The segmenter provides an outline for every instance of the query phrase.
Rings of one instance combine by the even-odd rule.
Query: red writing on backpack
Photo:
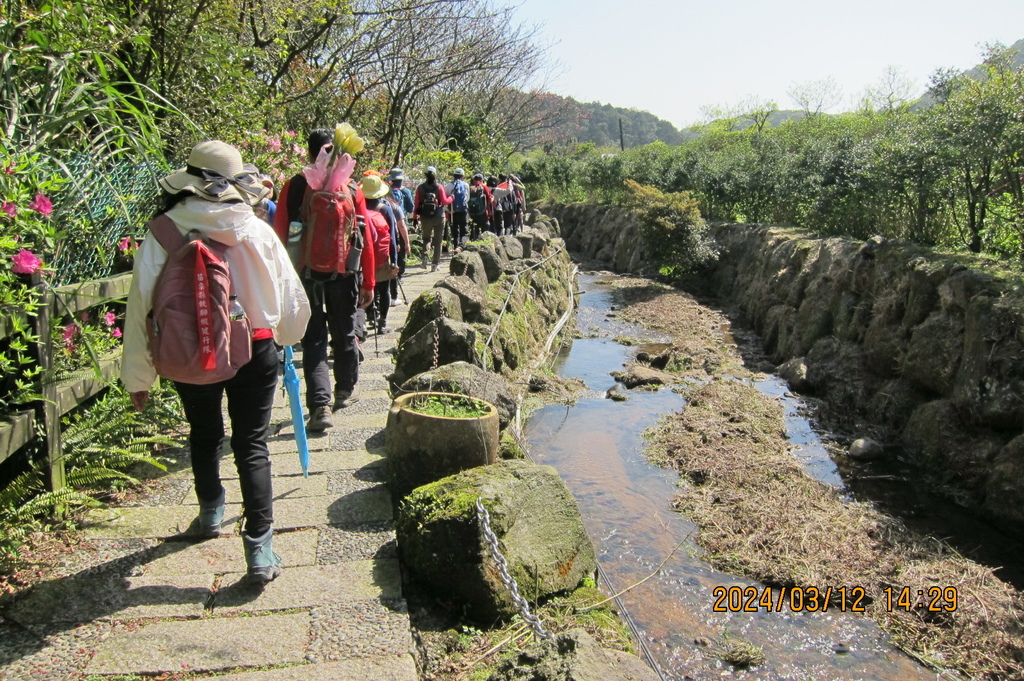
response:
[[[169,256],[155,283],[152,306],[146,318],[147,333],[154,366],[160,376],[177,382],[204,385],[230,379],[252,356],[251,338],[252,332],[249,320],[241,313],[232,314],[232,304],[236,305],[228,264],[224,257],[227,247],[215,242],[204,242],[197,231],[184,236],[167,216],[159,216],[149,223],[148,228]]]

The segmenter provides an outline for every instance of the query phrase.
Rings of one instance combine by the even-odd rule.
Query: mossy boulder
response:
[[[574,499],[555,469],[516,459],[468,470],[414,490],[400,504],[397,523],[398,541],[409,576],[426,590],[463,611],[471,620],[490,625],[499,620],[507,620],[517,612],[507,589],[502,582],[489,546],[484,541],[474,502],[480,497],[490,516],[490,526],[522,596],[531,603],[575,588],[585,578],[592,577],[597,567],[596,557]]]
[[[1015,523],[1020,527],[1024,527],[1024,494],[1019,481],[1024,479],[1024,436],[1018,436],[1009,442],[994,459],[986,481],[986,509],[997,517]]]
[[[464,251],[453,257],[450,263],[450,273],[455,276],[465,276],[471,279],[483,290],[485,290],[489,282],[486,271],[481,257],[478,252]]]
[[[476,350],[477,332],[472,325],[444,317],[440,317],[431,321],[418,331],[407,338],[403,336],[403,340],[396,355],[396,366],[391,378],[393,384],[400,385],[413,376],[440,365],[461,361],[475,363],[478,359]],[[435,332],[437,342],[435,355]]]
[[[406,321],[403,327],[399,345],[403,345],[409,338],[435,319],[442,317],[448,318],[459,322],[463,321],[461,303],[456,293],[444,288],[433,288],[423,292],[411,303]]]
[[[490,318],[489,312],[486,308],[485,289],[466,276],[448,276],[435,284],[435,288],[446,289],[455,294],[459,300],[463,319],[468,322],[487,322]]]
[[[508,265],[508,258],[503,245],[497,236],[489,232],[483,234],[478,241],[471,242],[465,247],[464,252],[474,252],[480,255],[489,282],[493,282],[498,280]]]
[[[485,371],[481,368],[467,362],[454,362],[414,376],[401,385],[404,392],[414,392],[437,391],[462,394],[477,398],[492,404],[498,409],[500,428],[505,429],[514,417],[516,409],[516,400],[505,379],[497,374]]]
[[[510,235],[499,236],[499,241],[503,244],[508,260],[516,260],[524,257],[524,254],[528,256],[530,252],[529,250],[524,250],[522,243],[517,237]]]

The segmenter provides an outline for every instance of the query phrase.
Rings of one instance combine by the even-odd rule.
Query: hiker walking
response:
[[[498,207],[498,198],[497,194],[498,182],[497,178],[488,175],[485,185],[487,187],[490,198],[488,214],[489,216],[490,230],[498,236],[502,235],[502,220],[503,216]]]
[[[451,197],[447,196],[443,186],[438,183],[436,177],[436,168],[431,166],[426,169],[424,182],[417,187],[414,200],[414,216],[419,218],[422,231],[423,247],[423,267],[427,269],[427,258],[432,246],[431,271],[437,272],[440,262],[445,219],[444,215],[445,207],[452,202]]]
[[[404,176],[400,168],[392,168],[387,178],[391,189],[389,194],[385,194],[382,200],[386,201],[391,206],[396,218],[398,238],[397,260],[398,272],[389,282],[391,297],[391,306],[407,303],[400,295],[400,281],[405,272],[406,255],[410,252],[411,244],[409,233],[409,227],[406,216],[411,214],[414,208],[413,198],[410,190],[402,186]]]
[[[311,415],[305,427],[313,433],[333,427],[332,413],[358,401],[359,353],[358,328],[363,310],[372,303],[375,284],[375,260],[363,193],[355,182],[346,177],[341,185],[328,191],[311,188],[307,173],[319,180],[329,155],[334,160],[336,152],[332,139],[338,133],[325,129],[316,129],[308,135],[308,152],[311,165],[283,185],[274,227],[284,243],[294,231],[302,236],[298,270],[311,304],[311,315],[302,343],[307,406]],[[333,349],[334,390],[332,396],[330,368],[328,362],[328,331]]]
[[[376,283],[371,316],[378,336],[387,332],[387,318],[391,300],[390,282],[398,273],[398,245],[397,217],[391,205],[384,197],[390,194],[390,189],[377,175],[364,176],[361,186],[366,202],[371,231],[374,237],[374,254],[377,265],[375,278]]]
[[[158,373],[173,380],[190,427],[188,439],[199,513],[196,524],[201,537],[219,536],[226,498],[220,475],[220,445],[225,433],[221,402],[226,393],[231,429],[230,443],[241,485],[244,523],[242,538],[248,578],[264,584],[279,575],[281,562],[272,545],[272,482],[267,437],[278,373],[277,345],[293,345],[302,335],[311,312],[301,282],[273,229],[254,214],[252,206],[267,196],[270,190],[246,175],[238,149],[219,141],[206,141],[193,148],[185,167],[158,181],[164,192],[164,210],[149,224],[154,238],[145,238],[136,255],[127,306],[121,377],[136,410],[142,410]]]
[[[489,188],[484,185],[484,178],[482,174],[477,173],[472,178],[469,190],[469,196],[467,202],[467,213],[471,222],[471,240],[477,240],[483,231],[489,229],[492,198]]]
[[[465,174],[463,168],[456,168],[453,173],[453,181],[446,188],[452,199],[449,209],[449,220],[451,228],[452,243],[453,251],[458,252],[464,247],[468,230],[468,208],[469,186],[464,179]]]

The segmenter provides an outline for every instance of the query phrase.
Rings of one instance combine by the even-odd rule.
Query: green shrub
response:
[[[700,212],[698,202],[689,192],[665,193],[654,187],[642,185],[632,180],[626,180],[624,184],[627,190],[623,204],[637,215],[648,252],[656,260],[662,274],[672,279],[694,272],[717,258],[716,246],[708,234],[707,225]]]

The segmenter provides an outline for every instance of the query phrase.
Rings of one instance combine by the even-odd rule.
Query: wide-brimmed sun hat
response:
[[[241,200],[253,206],[270,193],[270,189],[262,184],[257,176],[243,164],[239,151],[229,144],[216,140],[210,140],[196,145],[191,151],[186,166],[157,181],[159,186],[170,194],[188,192],[210,201],[221,202]]]
[[[390,188],[382,182],[382,178],[374,175],[364,177],[360,185],[366,199],[378,199],[384,196],[390,192]]]

